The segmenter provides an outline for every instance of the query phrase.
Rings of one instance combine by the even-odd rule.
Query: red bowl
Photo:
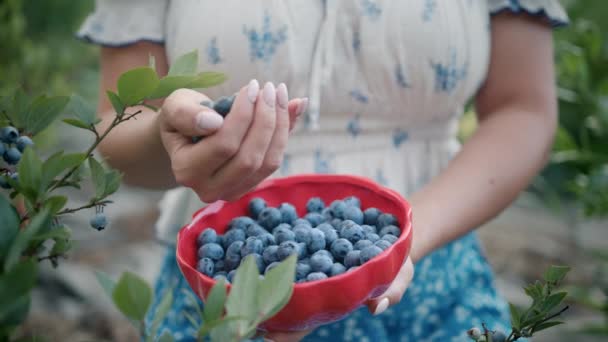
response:
[[[229,221],[235,217],[247,215],[248,202],[254,197],[261,197],[271,206],[277,206],[284,202],[290,202],[295,206],[300,217],[304,215],[306,203],[310,197],[320,197],[327,203],[350,196],[360,197],[362,208],[375,207],[384,212],[397,216],[402,232],[397,241],[382,253],[355,270],[323,280],[296,284],[290,301],[281,311],[263,324],[261,328],[270,331],[298,331],[312,328],[342,319],[370,299],[381,295],[395,278],[410,250],[412,238],[411,209],[409,203],[394,191],[365,178],[345,175],[300,175],[268,180],[253,191],[234,202],[217,201],[196,212],[191,223],[179,231],[177,243],[177,263],[192,289],[204,301],[216,281],[196,270],[197,256],[197,237],[202,230],[211,226],[219,233],[223,233]]]

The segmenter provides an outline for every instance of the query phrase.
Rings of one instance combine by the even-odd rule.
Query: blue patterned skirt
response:
[[[467,341],[466,331],[473,326],[481,327],[481,322],[486,323],[490,329],[500,329],[506,332],[510,328],[508,306],[495,289],[492,271],[484,255],[476,234],[470,233],[423,258],[415,266],[415,274],[412,282],[400,303],[391,307],[379,316],[372,316],[364,306],[340,321],[320,327],[306,337],[303,341],[410,341],[414,342],[429,341]],[[196,298],[176,264],[175,249],[169,248],[155,290],[155,300],[151,313],[166,291],[173,290],[175,301],[169,313],[162,323],[160,331],[168,331],[172,333],[176,341],[196,341],[196,327],[200,322],[197,316],[197,306],[202,307],[202,302]]]

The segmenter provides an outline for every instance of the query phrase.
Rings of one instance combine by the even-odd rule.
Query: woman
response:
[[[79,31],[80,37],[102,45],[100,107],[102,127],[114,114],[103,92],[114,87],[118,75],[127,69],[147,64],[149,53],[155,56],[157,69],[162,75],[177,56],[198,48],[202,69],[226,72],[230,80],[201,94],[193,91],[177,91],[165,100],[158,114],[146,110],[139,119],[115,130],[99,149],[112,165],[125,172],[125,180],[135,185],[167,189],[180,184],[186,187],[169,191],[163,200],[158,227],[164,241],[174,241],[177,230],[202,203],[221,199],[234,200],[278,169],[277,176],[308,172],[356,174],[369,177],[400,192],[413,204],[415,233],[411,259],[416,266],[416,276],[409,260],[387,292],[344,320],[305,333],[268,335],[275,340],[439,341],[465,339],[466,329],[484,322],[493,329],[508,330],[508,309],[494,288],[493,276],[473,230],[496,215],[516,197],[543,165],[551,146],[557,120],[551,27],[566,24],[567,17],[557,0],[495,0],[323,1],[297,0],[281,2],[252,1],[140,0],[126,1],[99,0],[95,11]],[[191,291],[177,268],[173,247],[169,248],[157,287],[157,295],[172,287],[177,299],[163,326],[178,340],[191,340],[195,330],[184,314],[194,308],[182,291]],[[480,127],[461,149],[456,139],[457,122],[467,102],[474,98]],[[202,100],[238,92],[234,108],[225,120],[197,104]],[[289,126],[306,107],[305,95],[311,97],[303,120],[288,137]],[[194,145],[188,136],[210,135]],[[287,89],[298,98],[288,103]],[[286,82],[277,87],[265,82]]]

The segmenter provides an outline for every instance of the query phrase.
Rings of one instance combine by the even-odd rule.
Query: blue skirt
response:
[[[415,266],[415,274],[412,282],[400,303],[391,307],[378,316],[372,316],[364,306],[342,320],[320,327],[306,337],[303,341],[410,341],[414,342],[429,341],[467,341],[466,331],[473,326],[480,327],[483,322],[491,329],[500,329],[506,332],[510,329],[508,306],[496,291],[492,271],[484,255],[476,234],[470,233],[423,258]],[[196,341],[197,328],[200,324],[200,319],[197,315],[197,306],[202,307],[202,302],[194,295],[176,263],[175,249],[169,247],[155,290],[155,301],[150,312],[154,312],[163,294],[169,290],[173,291],[175,301],[169,313],[162,323],[160,331],[169,331],[177,341]]]

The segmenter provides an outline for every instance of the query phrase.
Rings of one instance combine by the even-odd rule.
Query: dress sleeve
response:
[[[569,21],[568,16],[562,5],[560,4],[559,0],[488,0],[488,4],[490,12],[492,15],[508,11],[514,13],[526,13],[548,21],[553,27],[559,27],[568,25]]]
[[[127,46],[142,41],[163,44],[165,39],[165,22],[168,0],[95,0],[95,9],[86,19],[77,33],[77,37],[91,43],[113,47]]]

